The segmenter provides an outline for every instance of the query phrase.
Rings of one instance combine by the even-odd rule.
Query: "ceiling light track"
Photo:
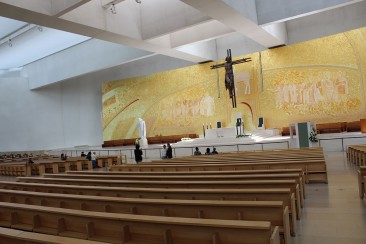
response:
[[[43,31],[43,27],[38,25],[31,24],[27,24],[22,27],[14,31],[1,39],[0,40],[0,45],[2,45],[5,43],[7,43],[8,46],[11,47],[13,46],[13,42],[11,42],[19,36],[35,28],[37,28],[37,30],[41,32]]]

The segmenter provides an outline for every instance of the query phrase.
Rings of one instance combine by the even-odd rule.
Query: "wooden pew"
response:
[[[0,165],[0,172],[2,175],[21,176],[42,175],[46,173],[56,173],[68,171],[72,169],[77,170],[83,170],[83,168],[90,170],[92,170],[91,161],[89,161],[84,158],[79,157],[75,158],[70,157],[66,160],[52,159],[40,159],[34,160],[34,163],[30,164],[23,160],[21,161],[12,161],[8,163]]]
[[[101,244],[105,242],[100,242],[87,240],[83,240],[74,238],[65,237],[53,235],[43,234],[32,232],[8,228],[0,227],[0,243],[7,244],[46,244],[44,243],[51,244]]]
[[[223,171],[173,171],[175,172],[157,171],[77,171],[79,172],[71,171],[67,171],[66,174],[90,175],[124,175],[131,176],[129,175],[140,176],[148,175],[153,176],[163,175],[172,176],[178,176],[178,175],[182,176],[187,175],[187,176],[194,175],[216,175],[221,174],[219,175],[244,174],[263,174],[267,173],[272,174],[280,173],[278,174],[287,173],[295,173],[304,174],[303,170],[299,168],[298,169],[294,168],[295,169],[275,169],[253,170],[235,170],[229,171],[231,170]]]
[[[324,158],[323,148],[317,149],[305,149],[307,150],[302,149],[292,150],[293,149],[287,150],[278,150],[268,151],[270,150],[262,151],[245,151],[221,153],[214,155],[210,155],[190,156],[175,158],[168,160],[170,161],[162,160],[155,160],[153,161],[168,162],[166,163],[172,162],[190,160],[203,160],[207,161],[218,160],[225,160],[229,159],[234,160],[238,160],[240,161],[246,159],[263,159],[261,158],[268,159],[300,159],[309,158],[307,159],[313,158],[317,159],[318,158]]]
[[[44,177],[49,178],[79,179],[85,179],[108,180],[120,180],[143,181],[159,181],[157,182],[166,181],[217,181],[224,180],[228,181],[237,180],[281,180],[292,179],[296,180],[299,185],[300,195],[300,202],[302,207],[303,207],[305,195],[305,184],[303,180],[303,172],[299,173],[291,173],[263,174],[247,174],[225,175],[218,174],[214,175],[187,175],[183,176],[179,175],[171,176],[173,175],[157,175],[153,176],[145,175],[105,175],[107,174],[101,175],[91,174],[87,175],[79,174],[45,174]]]
[[[364,187],[362,188],[364,189],[363,196],[365,196],[366,194],[366,188]],[[364,185],[366,181],[366,176],[364,176],[363,179]]]
[[[277,162],[255,163],[233,163],[211,164],[197,164],[171,165],[132,165],[114,166],[110,167],[109,171],[126,171],[133,172],[131,171],[147,172],[145,171],[154,172],[160,172],[164,171],[168,172],[181,171],[215,171],[252,170],[275,169],[288,169],[301,168],[304,172],[307,183],[311,181],[319,181],[327,183],[327,173],[325,161],[319,160],[321,161],[299,162],[301,161],[289,162],[291,161],[283,162]]]
[[[233,201],[211,200],[186,200],[164,199],[119,198],[115,197],[85,196],[66,194],[47,193],[7,190],[0,189],[0,201],[51,207],[58,207],[79,210],[146,215],[193,218],[216,219],[238,220],[267,221],[271,222],[271,225],[279,226],[285,240],[286,244],[291,244],[290,233],[289,207],[283,205],[283,201]]]
[[[366,175],[366,166],[360,166],[359,170],[357,171],[358,175],[359,194],[359,195],[361,199],[364,198],[365,194],[365,178],[364,178]]]
[[[122,159],[118,156],[98,156],[97,159],[97,163],[99,167],[103,167],[107,166],[109,167],[113,165],[121,165],[122,163]]]
[[[278,226],[271,227],[270,222],[260,221],[217,220],[169,217],[163,217],[110,213],[104,213],[47,207],[41,206],[31,206],[23,204],[9,203],[2,202],[0,205],[1,212],[0,219],[0,225],[7,226],[15,229],[32,230],[34,232],[55,234],[68,237],[116,243],[218,243],[226,244],[247,243],[268,243],[279,244],[280,242]]]
[[[285,160],[309,160],[311,159],[324,160],[324,155],[322,149],[320,150],[299,150],[295,151],[291,150],[275,151],[259,151],[250,152],[252,151],[241,152],[223,153],[215,155],[208,155],[192,156],[182,157],[165,160],[154,160],[148,163],[153,164],[157,164],[161,163],[165,164],[176,163],[184,163],[193,161],[206,162],[237,162],[235,161],[246,162],[278,161]]]
[[[296,213],[298,218],[301,218],[302,214],[301,209],[302,204],[299,184],[294,180],[259,180],[237,181],[166,181],[162,182],[146,181],[130,181],[110,180],[106,181],[102,180],[90,180],[47,178],[23,177],[18,177],[17,180],[19,182],[53,184],[70,185],[91,186],[118,187],[157,188],[184,189],[186,188],[191,189],[245,189],[268,188],[290,188],[295,197],[296,207]]]
[[[161,162],[162,161],[145,162],[138,165],[175,165],[179,166],[180,165],[201,164],[214,164],[235,163],[243,163],[241,164],[250,163],[268,163],[295,162],[293,163],[299,162],[303,162],[307,163],[314,162],[322,162],[326,163],[324,158],[312,158],[308,159],[304,158],[298,159],[287,159],[283,158],[279,159],[250,159],[252,158],[242,159],[236,158],[235,160],[227,159],[220,160],[210,159],[202,160],[198,155],[197,157],[193,159],[181,160],[180,161],[176,160],[172,161],[168,160]]]
[[[300,184],[295,180],[248,180],[226,181],[166,181],[162,182],[152,181],[133,181],[111,180],[77,179],[53,178],[19,177],[17,179],[18,182],[36,183],[52,184],[75,185],[92,186],[119,187],[155,188],[165,188],[182,189],[186,188],[191,189],[245,189],[268,188],[290,188],[295,195],[297,210],[297,215],[300,219],[301,215],[302,198],[300,192]]]
[[[291,192],[291,189],[277,189],[273,188],[267,189],[226,189],[222,191],[218,189],[174,189],[152,188],[131,188],[111,187],[89,186],[84,186],[45,184],[31,183],[9,182],[0,182],[0,189],[4,189],[24,191],[69,194],[99,196],[121,197],[128,198],[171,199],[192,200],[225,200],[260,201],[282,201],[284,205],[289,207],[290,216],[291,230],[296,234],[296,223],[297,215],[295,199],[295,194]]]
[[[348,161],[358,166],[366,166],[366,145],[352,145],[347,148],[347,157]]]

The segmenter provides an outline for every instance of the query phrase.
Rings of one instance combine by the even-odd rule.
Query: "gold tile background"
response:
[[[189,133],[202,134],[202,125],[210,124],[216,128],[216,121],[222,121],[224,126],[235,126],[236,112],[242,112],[245,129],[254,129],[258,116],[264,116],[266,128],[280,128],[286,126],[290,123],[304,121],[314,121],[318,123],[329,122],[354,121],[365,117],[366,47],[366,27],[352,31],[284,47],[261,52],[261,60],[258,52],[245,56],[252,58],[252,62],[235,65],[235,78],[237,93],[237,108],[233,109],[224,84],[224,68],[219,69],[218,75],[210,67],[213,63],[197,65],[135,78],[106,82],[103,86],[103,120],[104,140],[108,140],[138,137],[137,128],[137,118],[144,118],[147,128],[147,136],[166,135]],[[262,79],[259,73],[262,66]],[[218,88],[222,96],[218,97]],[[217,84],[219,78],[220,90]]]

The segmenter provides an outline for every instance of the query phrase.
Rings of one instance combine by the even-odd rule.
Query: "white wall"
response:
[[[67,148],[82,145],[101,145],[103,141],[103,135],[101,114],[102,108],[102,96],[101,92],[102,82],[138,76],[191,65],[193,63],[159,55],[148,58],[90,74],[40,88],[36,90],[30,90],[28,78],[22,77],[23,71],[0,74],[0,89],[1,93],[0,100],[0,152],[8,151],[41,150]]]
[[[74,83],[70,82],[54,85],[35,91],[28,90],[28,79],[19,77],[17,78],[0,78],[0,89],[3,93],[0,97],[0,122],[1,120],[0,133],[1,137],[0,144],[0,151],[35,150],[58,148],[69,146],[90,144],[89,145],[101,144],[102,132],[102,128],[100,116],[101,104],[100,83],[84,81]]]
[[[62,116],[60,103],[61,101],[60,86],[51,87],[46,90],[35,92],[30,92],[28,88],[28,82],[26,78],[2,78],[0,81],[0,89],[3,93],[0,97],[0,122],[1,120],[0,133],[1,137],[0,144],[0,151],[33,150],[42,149],[46,144],[49,148],[62,146],[64,142],[62,126]]]

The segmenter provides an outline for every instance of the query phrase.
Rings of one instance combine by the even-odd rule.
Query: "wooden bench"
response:
[[[366,175],[366,166],[360,166],[359,170],[357,171],[358,175],[359,194],[359,195],[361,199],[364,198],[365,194],[365,178],[364,178]]]
[[[90,162],[84,158],[71,158],[71,157],[66,160],[52,159],[39,159],[32,161],[35,163],[30,164],[25,161],[13,161],[6,163],[0,165],[0,173],[3,175],[20,176],[42,175],[46,173],[55,173],[64,172],[72,170],[78,170],[80,171],[84,169],[92,170],[91,160]]]
[[[91,196],[85,196],[66,194],[47,193],[6,190],[0,189],[0,201],[51,207],[58,207],[79,210],[118,213],[159,216],[193,218],[216,219],[238,220],[267,221],[271,222],[271,225],[279,226],[286,244],[291,243],[290,234],[291,232],[290,227],[289,210],[288,206],[284,206],[282,201],[233,201],[211,200],[187,200],[165,199],[152,199],[126,198]]]
[[[286,173],[298,173],[304,175],[303,169],[297,168],[299,169],[293,168],[295,169],[275,169],[253,170],[235,170],[229,171],[231,170],[223,171],[173,171],[175,172],[157,171],[76,171],[78,172],[72,171],[67,171],[66,174],[89,175],[115,175],[138,176],[145,176],[143,175],[152,176],[160,176],[158,175],[167,176],[174,176],[207,175],[216,175],[221,174],[219,175],[244,174],[263,174],[268,173],[272,174],[281,173],[279,174]]]
[[[347,158],[349,162],[354,164],[358,166],[366,166],[366,145],[349,145],[347,149]]]
[[[163,164],[161,165],[183,164],[204,163],[208,164],[223,163],[246,163],[269,162],[301,161],[304,162],[317,160],[325,162],[324,155],[322,148],[318,148],[316,149],[307,149],[287,150],[265,151],[234,152],[215,155],[211,155],[191,156],[176,158],[165,160],[154,160],[151,162],[147,162],[139,164],[140,165],[148,164],[151,165]]]
[[[363,184],[364,182],[363,186],[364,185],[366,181],[366,176],[363,177]],[[363,191],[363,196],[365,196],[366,192],[366,191],[365,187],[363,187],[364,193]]]
[[[288,205],[291,218],[291,228],[296,234],[296,219],[298,219],[297,215],[295,199],[295,194],[289,189],[284,188],[280,189],[271,188],[267,189],[225,189],[225,191],[217,189],[174,189],[152,188],[131,188],[111,187],[89,186],[83,186],[30,183],[12,182],[0,182],[0,189],[5,189],[36,192],[55,193],[80,195],[103,196],[133,198],[166,199],[197,200],[226,200],[261,201],[282,201],[286,207]]]
[[[271,226],[270,222],[262,221],[215,220],[171,217],[160,217],[152,216],[110,213],[104,213],[47,207],[41,206],[31,206],[23,204],[9,203],[2,202],[0,205],[1,212],[0,219],[0,225],[16,229],[31,230],[35,232],[51,234],[76,238],[116,243],[165,243],[169,244],[178,243],[220,243],[224,244],[249,243],[268,243],[279,244],[280,242],[278,226]]]
[[[230,162],[237,161],[246,162],[256,160],[253,162],[260,161],[288,160],[293,159],[301,160],[312,159],[320,159],[324,160],[324,154],[322,148],[318,148],[314,149],[302,149],[292,150],[260,151],[250,151],[240,152],[222,153],[215,155],[211,155],[189,156],[176,158],[165,160],[154,160],[150,163],[172,163],[196,161],[205,162],[203,161],[214,162],[221,161]]]
[[[100,242],[87,240],[83,240],[74,238],[65,237],[53,235],[43,234],[32,232],[8,228],[0,227],[0,243],[9,244],[46,244],[44,243],[51,244],[101,244],[106,242]]]
[[[117,156],[98,156],[97,161],[97,163],[99,167],[103,167],[107,166],[109,167],[113,165],[122,165],[121,158]]]
[[[324,156],[308,157],[310,158],[302,157],[297,158],[285,157],[277,157],[279,158],[271,157],[260,156],[250,157],[251,156],[245,157],[223,157],[219,158],[213,155],[206,157],[197,156],[193,158],[170,159],[164,160],[157,160],[149,162],[143,162],[138,165],[147,165],[145,164],[154,165],[158,165],[162,164],[169,165],[173,165],[199,163],[203,164],[203,163],[207,164],[238,163],[247,163],[270,162],[284,162],[288,161],[293,162],[321,161],[325,161]]]
[[[304,203],[305,193],[305,185],[303,179],[303,171],[295,173],[260,174],[252,174],[220,175],[221,174],[213,175],[187,175],[183,176],[177,175],[173,176],[161,175],[154,176],[144,175],[113,175],[107,174],[101,175],[91,174],[87,175],[83,174],[45,174],[44,177],[49,178],[77,179],[85,179],[108,180],[118,180],[141,181],[155,181],[159,182],[164,181],[219,181],[226,180],[224,181],[243,180],[286,180],[291,179],[295,180],[299,184],[300,196],[300,202],[302,207]]]
[[[255,163],[233,163],[211,164],[200,164],[196,163],[180,165],[133,165],[113,166],[108,169],[111,171],[126,171],[131,172],[135,171],[144,172],[159,172],[166,171],[164,172],[187,171],[221,171],[250,170],[285,169],[301,168],[304,171],[306,183],[314,181],[320,181],[326,183],[328,182],[327,177],[327,171],[325,161],[321,160],[317,161],[310,161],[304,162],[298,161]]]
[[[300,187],[296,180],[258,180],[236,181],[166,181],[162,182],[146,181],[139,181],[101,180],[92,180],[66,179],[46,178],[24,177],[18,177],[16,181],[20,182],[67,185],[94,186],[102,186],[110,188],[113,187],[123,187],[130,188],[128,187],[145,188],[159,188],[182,189],[245,189],[268,188],[289,188],[295,196],[296,208],[296,213],[298,218],[301,218],[301,206],[303,205],[301,201]]]

